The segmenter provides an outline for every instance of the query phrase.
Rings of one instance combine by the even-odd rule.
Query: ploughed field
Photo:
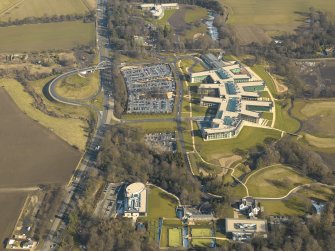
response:
[[[20,214],[22,206],[23,206],[27,193],[21,192],[13,192],[9,193],[5,192],[0,192],[0,206],[1,204],[0,211],[0,240],[1,242],[0,247],[0,251],[6,250],[5,249],[3,243],[4,240],[10,236],[12,232],[16,222]],[[2,97],[1,93],[0,97]]]
[[[24,187],[33,186],[41,184],[64,184],[68,181],[80,158],[80,153],[75,149],[59,138],[46,128],[42,126],[25,115],[14,103],[2,87],[0,87],[0,139],[0,187]]]

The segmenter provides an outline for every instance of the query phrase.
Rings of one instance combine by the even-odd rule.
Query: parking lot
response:
[[[147,145],[153,149],[160,151],[171,152],[176,152],[177,148],[176,140],[176,136],[175,132],[171,132],[167,133],[156,133],[146,134],[145,137],[145,141]]]
[[[112,218],[116,215],[117,211],[117,200],[118,194],[123,184],[119,183],[108,183],[104,188],[101,200],[98,202],[96,207],[94,213],[95,216],[105,218]]]
[[[170,66],[167,64],[157,64],[155,65],[150,65],[135,67],[124,67],[122,71],[127,88],[128,94],[128,102],[127,113],[169,113],[173,112],[174,100],[174,94],[176,90],[176,84]]]

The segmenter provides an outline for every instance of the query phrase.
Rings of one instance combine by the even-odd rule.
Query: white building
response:
[[[125,200],[124,217],[135,218],[139,216],[146,216],[147,214],[147,191],[145,186],[143,183],[137,182],[138,183],[133,183],[126,187],[125,194]]]
[[[235,61],[230,62],[221,62],[225,65],[221,67],[206,71],[194,73],[191,73],[191,82],[194,83],[202,82],[198,89],[198,93],[202,95],[201,101],[201,105],[211,107],[217,108],[216,116],[212,119],[210,127],[202,128],[202,133],[204,140],[213,140],[236,137],[244,125],[253,125],[263,123],[261,116],[262,112],[271,112],[273,105],[269,98],[264,98],[259,94],[265,89],[265,83],[261,78],[248,67],[244,67],[239,63]],[[205,62],[209,65],[218,65],[218,62]],[[207,56],[207,60],[211,60],[211,57]]]
[[[150,11],[151,15],[156,19],[161,19],[164,15],[164,11],[166,10],[175,9],[179,9],[179,4],[177,3],[169,3],[165,4],[143,4],[140,6],[142,10],[146,11]]]

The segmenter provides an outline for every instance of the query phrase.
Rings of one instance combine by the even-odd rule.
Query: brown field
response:
[[[31,186],[41,184],[65,184],[71,175],[79,160],[80,156],[79,152],[37,122],[32,120],[23,113],[15,104],[7,93],[0,86],[0,115],[1,119],[0,128],[0,138],[1,136],[0,150],[1,154],[0,161],[1,174],[0,179],[0,187],[20,187]]]
[[[4,251],[5,249],[3,243],[6,238],[10,237],[11,234],[15,225],[17,219],[20,214],[21,210],[22,207],[26,198],[27,194],[22,192],[13,192],[11,193],[0,193],[0,206],[1,204],[0,211],[0,239],[1,243],[0,247],[0,251]]]

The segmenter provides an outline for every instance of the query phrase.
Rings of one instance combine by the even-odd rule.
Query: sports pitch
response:
[[[212,237],[212,230],[209,228],[192,228],[191,231],[192,237]]]
[[[181,240],[182,236],[181,229],[179,228],[170,228],[168,231],[168,243],[169,247],[180,247],[181,245]]]

